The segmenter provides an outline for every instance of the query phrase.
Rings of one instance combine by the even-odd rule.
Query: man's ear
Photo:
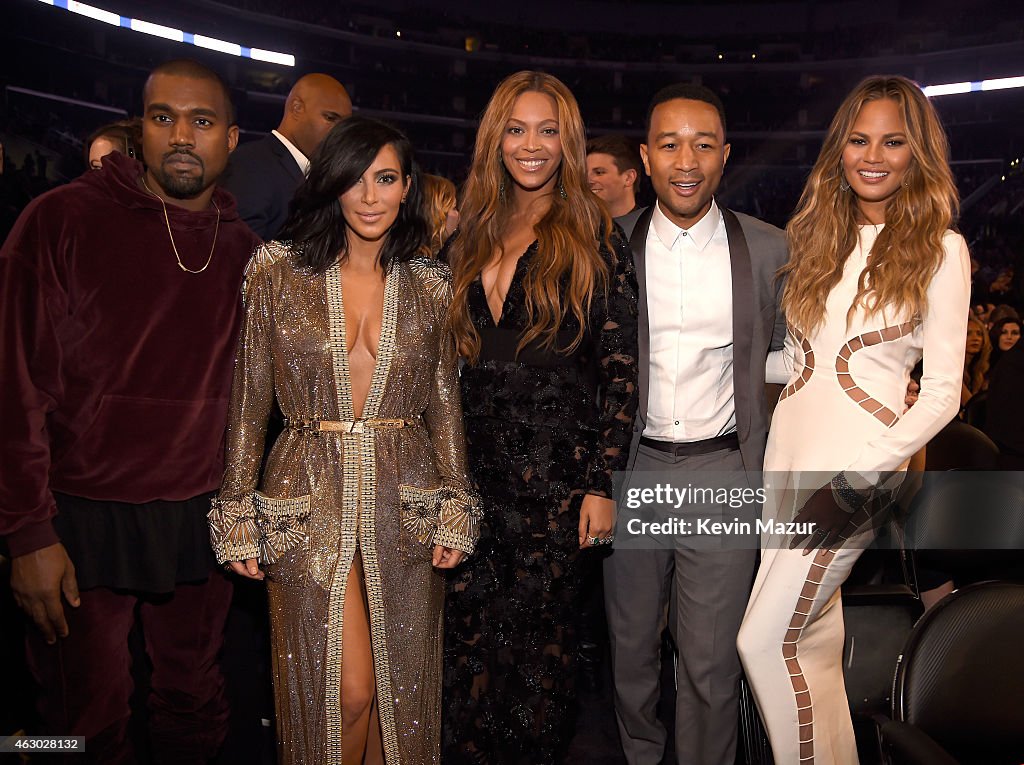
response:
[[[229,153],[233,152],[237,148],[239,137],[239,128],[236,124],[229,127],[227,132],[228,146]]]
[[[640,147],[641,158],[645,169],[646,174],[650,177],[651,173],[650,169],[648,151],[648,144],[641,144]]]
[[[635,188],[638,179],[638,175],[636,170],[630,167],[623,175],[626,181],[627,186]]]

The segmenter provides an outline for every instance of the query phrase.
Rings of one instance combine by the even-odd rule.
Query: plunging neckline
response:
[[[379,409],[382,392],[389,372],[394,349],[394,338],[397,320],[397,303],[398,277],[395,268],[390,268],[385,277],[383,314],[375,362],[368,393],[363,405],[360,419],[375,417]],[[338,406],[342,419],[350,420],[355,419],[349,367],[349,355],[340,264],[335,263],[328,272],[328,303],[332,306],[335,319],[332,323],[332,344],[335,360],[335,379],[338,396]]]
[[[520,270],[529,260],[535,252],[538,245],[538,240],[534,240],[518,258],[510,280],[502,300],[500,314],[495,317],[487,296],[487,291],[483,283],[482,272],[478,274],[475,281],[480,286],[486,314],[493,327],[500,327],[503,320],[507,314],[509,298],[520,275]]]

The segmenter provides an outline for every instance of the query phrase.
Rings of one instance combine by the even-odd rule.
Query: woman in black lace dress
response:
[[[559,762],[572,735],[574,723],[575,620],[577,613],[575,563],[590,547],[608,543],[613,525],[612,472],[625,467],[637,399],[636,280],[628,248],[614,230],[607,212],[586,185],[584,128],[574,97],[560,81],[544,73],[520,72],[500,83],[481,120],[472,169],[464,191],[461,232],[447,247],[455,289],[451,320],[466,362],[461,379],[468,454],[472,475],[484,499],[484,522],[476,553],[451,580],[446,609],[444,762],[540,765]]]

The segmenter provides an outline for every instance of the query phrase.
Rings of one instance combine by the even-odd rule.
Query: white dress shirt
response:
[[[282,134],[274,128],[271,132],[285,147],[293,157],[304,175],[308,175],[310,163],[309,159],[293,144]]]
[[[730,255],[724,219],[714,200],[707,214],[687,230],[676,226],[656,204],[646,242],[646,290],[650,332],[650,389],[648,393],[648,415],[643,436],[669,442],[691,442],[728,434],[736,430],[733,378],[733,303]]]

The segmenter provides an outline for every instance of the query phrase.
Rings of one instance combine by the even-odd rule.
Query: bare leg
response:
[[[343,620],[342,707],[342,760],[347,765],[383,765],[384,761],[375,693],[375,682],[369,618],[361,556],[357,551],[347,582]]]

